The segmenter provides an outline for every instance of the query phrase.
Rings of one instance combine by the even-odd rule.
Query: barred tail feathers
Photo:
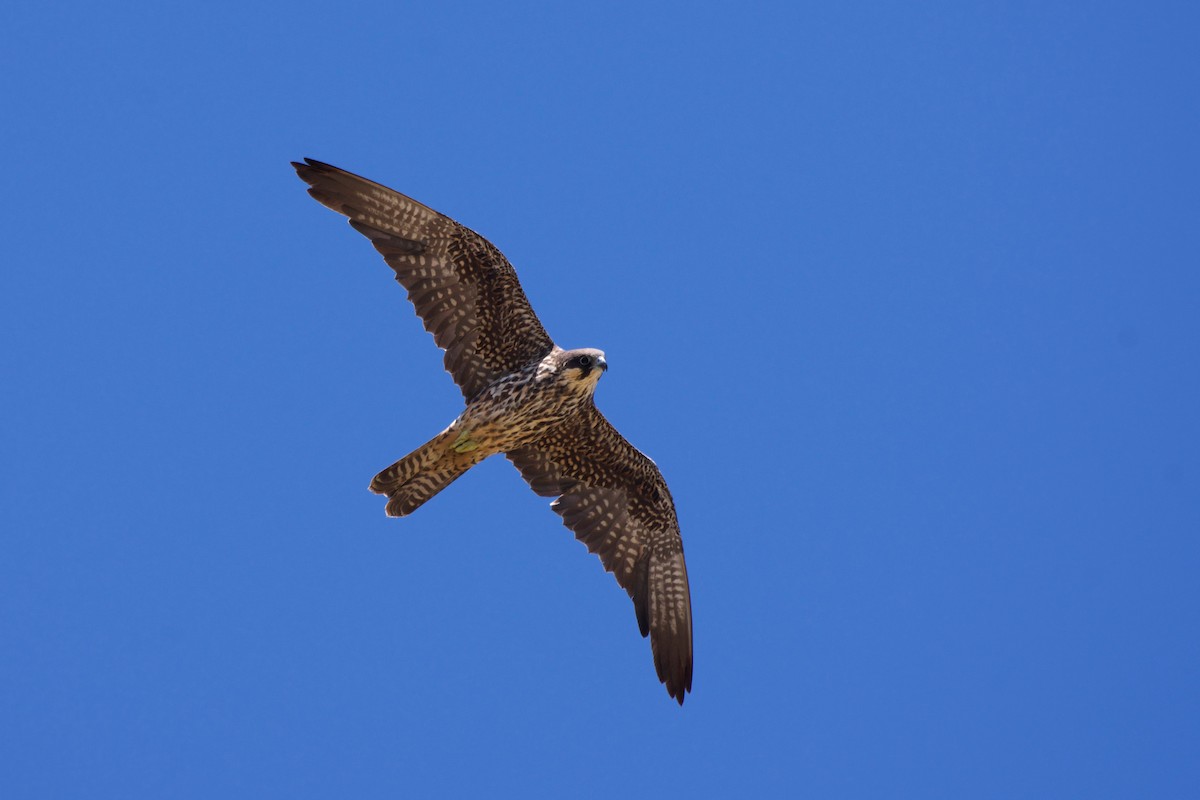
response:
[[[388,516],[401,517],[410,514],[463,474],[478,461],[467,454],[459,454],[451,448],[449,432],[444,432],[376,475],[369,486],[371,491],[388,497],[386,512]]]

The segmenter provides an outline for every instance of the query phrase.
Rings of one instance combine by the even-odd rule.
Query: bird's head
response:
[[[596,349],[585,348],[560,352],[556,354],[558,380],[566,382],[573,387],[593,391],[600,377],[608,368],[603,351]]]

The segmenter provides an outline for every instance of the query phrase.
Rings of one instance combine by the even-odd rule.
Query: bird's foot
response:
[[[479,443],[471,439],[471,431],[465,430],[459,433],[450,448],[455,452],[461,454],[467,453],[473,451],[479,447]]]

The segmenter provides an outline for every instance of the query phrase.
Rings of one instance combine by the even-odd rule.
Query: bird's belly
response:
[[[449,428],[456,433],[450,440],[452,449],[460,453],[472,453],[480,458],[496,453],[505,452],[531,443],[542,437],[547,429],[558,424],[571,413],[571,409],[562,403],[536,403],[515,404],[504,402],[506,398],[489,398],[470,405]]]

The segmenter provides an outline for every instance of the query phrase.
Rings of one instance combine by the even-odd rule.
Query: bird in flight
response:
[[[322,162],[307,159],[291,163],[314,199],[348,218],[351,226],[368,238],[393,271],[437,345],[445,351],[444,365],[462,391],[467,406],[448,428],[374,477],[369,489],[387,497],[388,516],[407,516],[484,458],[503,452],[538,495],[556,498],[550,505],[631,597],[642,636],[649,636],[658,678],[681,706],[692,682],[692,626],[690,594],[680,532],[673,501],[660,471],[650,459],[630,444],[595,407],[593,393],[608,364],[598,349],[563,350],[552,341],[532,309],[508,260],[488,240],[453,220],[394,190]]]

